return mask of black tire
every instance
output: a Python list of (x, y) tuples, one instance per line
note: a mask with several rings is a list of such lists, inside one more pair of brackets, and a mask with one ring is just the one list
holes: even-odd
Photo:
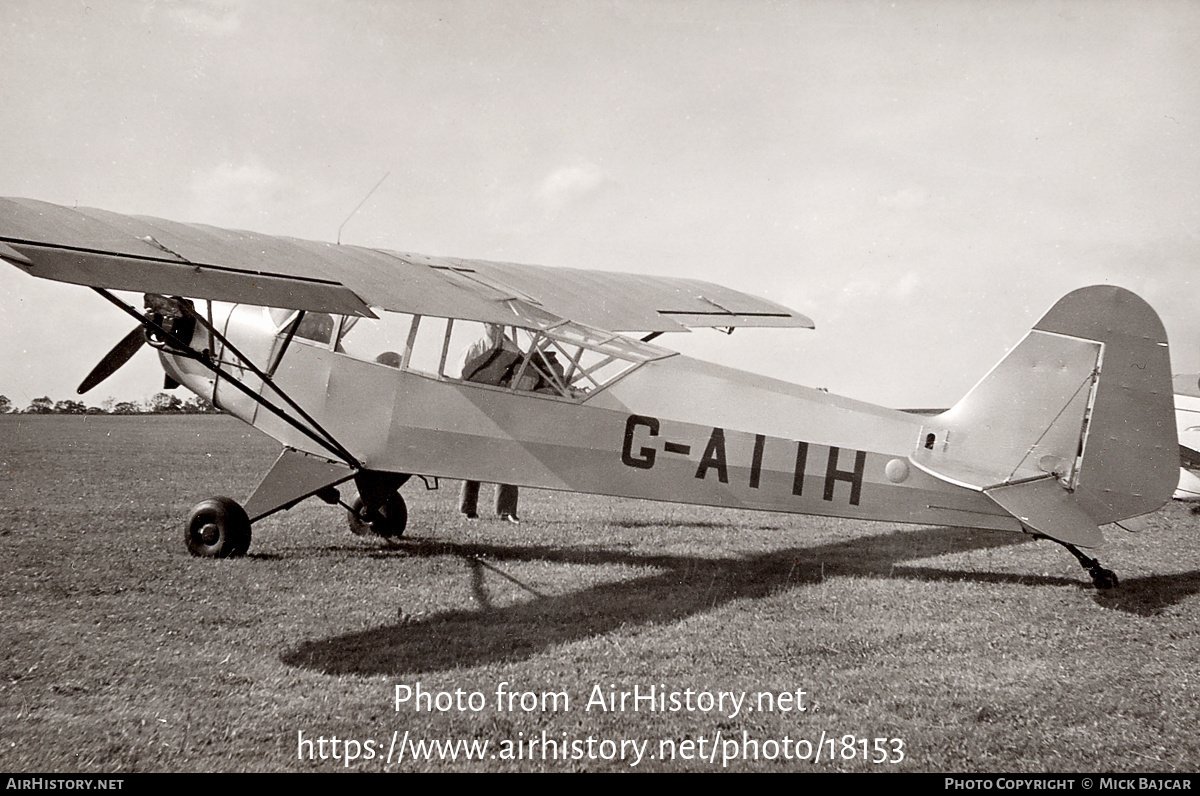
[(348, 513), (348, 523), (351, 531), (357, 535), (375, 535), (388, 540), (396, 540), (403, 536), (407, 523), (407, 507), (403, 497), (399, 492), (393, 492), (386, 500), (384, 506), (374, 512), (368, 512), (360, 495), (354, 500)]
[(1119, 587), (1119, 578), (1113, 571), (1102, 568), (1097, 568), (1090, 571), (1095, 587), (1100, 590), (1107, 590)]
[(185, 543), (190, 554), (197, 557), (212, 558), (225, 558), (242, 556), (248, 551), (251, 540), (251, 524), (245, 510), (235, 501), (226, 497), (214, 497), (201, 502), (192, 509), (184, 528)]
[(356, 497), (352, 503), (347, 513), (347, 519), (349, 528), (351, 532), (358, 536), (364, 536), (373, 534), (371, 524), (364, 515), (364, 503), (361, 497)]

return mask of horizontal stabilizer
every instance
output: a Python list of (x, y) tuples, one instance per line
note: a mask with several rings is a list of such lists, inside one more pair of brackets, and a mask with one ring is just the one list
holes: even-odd
[(984, 490), (985, 494), (1020, 521), (1024, 525), (1040, 534), (1065, 543), (1087, 548), (1099, 547), (1103, 542), (1103, 536), (1097, 525), (1077, 504), (1071, 494), (1064, 489), (1053, 476), (1038, 479), (996, 486)]

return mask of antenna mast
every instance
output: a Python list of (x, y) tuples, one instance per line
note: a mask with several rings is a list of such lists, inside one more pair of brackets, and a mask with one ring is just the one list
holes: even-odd
[(338, 228), (337, 241), (337, 245), (340, 245), (340, 238), (342, 230), (346, 224), (364, 204), (390, 174), (388, 171), (375, 185), (352, 211)]

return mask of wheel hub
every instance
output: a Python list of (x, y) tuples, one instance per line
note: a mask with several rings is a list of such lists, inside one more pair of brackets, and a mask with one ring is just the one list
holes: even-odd
[(220, 530), (216, 524), (211, 522), (203, 525), (199, 530), (199, 535), (204, 544), (209, 545), (215, 544), (219, 540), (220, 534)]

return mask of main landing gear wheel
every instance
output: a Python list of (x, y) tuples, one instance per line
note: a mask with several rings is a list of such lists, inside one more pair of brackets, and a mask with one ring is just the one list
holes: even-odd
[(407, 507), (403, 497), (399, 492), (393, 492), (386, 499), (383, 506), (374, 510), (367, 509), (361, 496), (355, 499), (348, 512), (348, 522), (351, 531), (357, 535), (376, 535), (390, 542), (398, 540), (403, 534), (407, 524)]
[(193, 508), (184, 528), (185, 545), (193, 556), (211, 558), (224, 558), (242, 556), (247, 552), (251, 541), (251, 523), (244, 509), (235, 501), (226, 497), (213, 497), (198, 504)]

